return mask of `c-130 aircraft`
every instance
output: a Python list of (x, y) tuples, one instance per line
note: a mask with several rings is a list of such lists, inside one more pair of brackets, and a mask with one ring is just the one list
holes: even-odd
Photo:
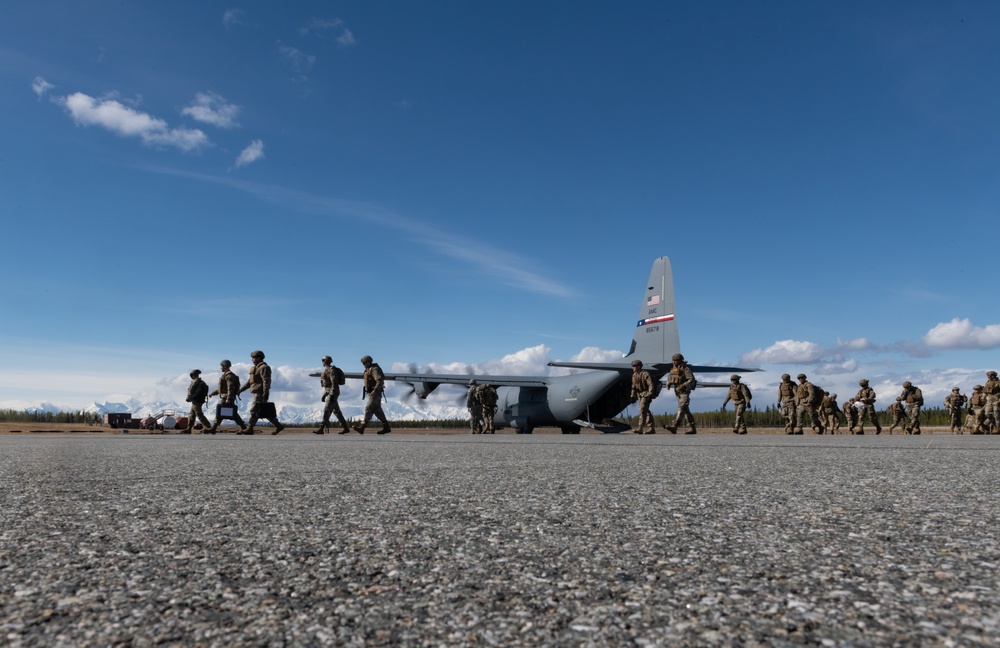
[[(638, 358), (654, 380), (659, 381), (671, 370), (673, 354), (681, 352), (676, 318), (672, 272), (668, 257), (660, 257), (653, 262), (649, 280), (643, 294), (638, 319), (630, 349), (619, 362), (605, 363), (549, 362), (549, 366), (588, 370), (563, 376), (511, 376), (480, 374), (441, 374), (385, 373), (385, 379), (409, 384), (419, 398), (424, 399), (442, 384), (469, 386), (472, 380), (497, 386), (498, 399), (494, 422), (496, 429), (510, 427), (520, 434), (530, 434), (537, 427), (558, 427), (566, 434), (578, 433), (584, 427), (608, 433), (627, 431), (630, 426), (612, 419), (630, 404), (632, 361)], [(724, 373), (758, 371), (748, 368), (689, 365), (694, 373)], [(347, 378), (362, 378), (362, 373), (344, 373)], [(724, 386), (716, 383), (699, 383), (700, 386)]]

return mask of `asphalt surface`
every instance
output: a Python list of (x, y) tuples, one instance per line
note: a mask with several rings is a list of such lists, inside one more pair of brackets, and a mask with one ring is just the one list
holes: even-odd
[(628, 436), (303, 436), (254, 437), (37, 435), (0, 437), (0, 640), (9, 646), (155, 645), (463, 645), (570, 646), (671, 645), (1000, 645), (1000, 474), (1000, 437)]

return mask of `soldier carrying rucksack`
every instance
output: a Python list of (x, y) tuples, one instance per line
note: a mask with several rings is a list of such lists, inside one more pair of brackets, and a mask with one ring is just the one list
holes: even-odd
[(321, 400), (325, 402), (324, 414), (322, 422), (314, 434), (325, 434), (329, 430), (331, 414), (336, 416), (342, 427), (340, 434), (346, 434), (350, 432), (350, 427), (339, 406), (340, 386), (346, 383), (346, 378), (343, 370), (333, 364), (331, 357), (327, 355), (321, 359), (324, 369), (320, 376), (323, 393)]

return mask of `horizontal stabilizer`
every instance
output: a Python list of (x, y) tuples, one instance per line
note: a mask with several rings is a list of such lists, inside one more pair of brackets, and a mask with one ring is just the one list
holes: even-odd
[(735, 373), (742, 372), (746, 373), (753, 372), (758, 372), (762, 370), (758, 368), (745, 368), (735, 367), (715, 366), (689, 365), (690, 369), (695, 373)]

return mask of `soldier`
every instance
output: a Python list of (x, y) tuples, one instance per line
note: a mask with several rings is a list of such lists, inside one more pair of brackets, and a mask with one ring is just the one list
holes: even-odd
[(858, 421), (858, 412), (855, 399), (852, 397), (842, 405), (842, 410), (851, 435), (856, 434), (855, 427)]
[(252, 365), (247, 382), (240, 388), (239, 394), (249, 389), (253, 395), (250, 418), (247, 431), (239, 433), (251, 435), (255, 433), (254, 427), (259, 418), (264, 418), (273, 424), (275, 429), (270, 433), (277, 436), (285, 427), (278, 419), (269, 400), (272, 377), (271, 368), (264, 361), (265, 353), (260, 350), (256, 350), (251, 353)]
[(480, 403), (478, 391), (480, 387), (475, 379), (470, 380), (467, 395), (467, 408), (470, 414), (470, 423), (472, 434), (482, 434), (483, 430), (482, 421), (482, 408)]
[(858, 415), (859, 434), (864, 434), (864, 421), (869, 418), (876, 428), (876, 435), (881, 434), (881, 427), (878, 421), (874, 405), (876, 401), (876, 392), (870, 387), (868, 379), (861, 379), (858, 384), (861, 388), (855, 397), (856, 402), (861, 403), (862, 406)]
[(960, 388), (954, 387), (949, 395), (945, 397), (944, 402), (950, 414), (950, 432), (954, 434), (963, 434), (962, 425), (962, 409), (968, 398), (964, 395), (960, 394)]
[[(233, 412), (232, 418), (240, 427), (240, 434), (250, 434), (238, 411), (235, 402), (240, 391), (240, 382), (238, 376), (231, 371), (232, 362), (224, 358), (220, 363), (222, 374), (220, 378), (218, 388), (209, 394), (208, 398), (219, 394), (222, 407), (231, 407)], [(217, 409), (216, 421), (206, 433), (215, 434), (223, 418)]]
[(986, 402), (984, 414), (986, 430), (988, 433), (997, 434), (1000, 429), (1000, 381), (995, 370), (987, 372), (987, 381), (985, 382), (983, 392), (986, 398)]
[(675, 435), (682, 422), (687, 421), (689, 429), (685, 434), (696, 434), (697, 432), (694, 418), (689, 409), (690, 401), (690, 396), (697, 384), (692, 371), (686, 362), (682, 354), (677, 353), (672, 356), (673, 366), (670, 371), (667, 383), (668, 390), (673, 389), (677, 398), (678, 406), (677, 415), (673, 426), (669, 425), (665, 428)]
[(824, 434), (822, 420), (816, 406), (821, 402), (821, 392), (817, 392), (817, 388), (807, 380), (807, 375), (799, 373), (797, 377), (800, 383), (796, 389), (796, 425), (794, 433), (798, 435), (803, 434), (804, 422), (807, 415), (811, 418), (813, 430), (820, 434)]
[(747, 428), (745, 422), (745, 412), (752, 398), (751, 392), (747, 385), (740, 382), (741, 377), (735, 374), (731, 376), (731, 384), (725, 400), (722, 405), (723, 411), (727, 403), (732, 399), (736, 415), (733, 430), (733, 434), (747, 434)]
[(482, 434), (495, 434), (494, 419), (497, 407), (498, 397), (497, 391), (494, 385), (488, 383), (480, 386), (477, 392), (477, 397), (481, 410), (482, 424)]
[(334, 413), (343, 428), (338, 434), (346, 434), (350, 432), (350, 427), (339, 405), (340, 386), (345, 380), (344, 372), (334, 365), (330, 356), (325, 356), (321, 359), (324, 369), (320, 376), (323, 393), (321, 400), (325, 402), (322, 424), (313, 433), (321, 435), (327, 433), (330, 426), (330, 416)]
[(654, 382), (650, 374), (643, 367), (641, 360), (636, 359), (631, 362), (633, 370), (631, 385), (631, 402), (639, 402), (639, 419), (638, 426), (635, 432), (639, 434), (655, 434), (655, 423), (650, 410), (654, 391)]
[(903, 391), (900, 398), (905, 404), (906, 410), (908, 417), (908, 423), (905, 429), (907, 434), (921, 435), (920, 418), (920, 409), (924, 403), (921, 390), (917, 387), (913, 386), (910, 381), (903, 382)]
[(373, 362), (372, 356), (365, 355), (360, 360), (365, 369), (363, 376), (364, 393), (368, 394), (365, 409), (364, 420), (360, 426), (353, 426), (359, 434), (363, 434), (369, 422), (373, 416), (383, 423), (383, 427), (376, 434), (388, 434), (391, 430), (381, 406), (385, 385), (385, 379), (384, 374), (378, 364)]
[(790, 435), (794, 433), (796, 414), (795, 398), (796, 386), (792, 382), (789, 374), (782, 374), (782, 381), (779, 385), (778, 390), (778, 402), (785, 425), (785, 432)]
[(966, 426), (970, 428), (972, 434), (977, 435), (984, 434), (985, 430), (984, 428), (985, 416), (986, 398), (983, 385), (975, 385), (973, 389), (973, 394), (969, 399), (969, 415), (966, 421)]
[(203, 412), (203, 407), (208, 395), (208, 385), (200, 378), (201, 370), (195, 369), (190, 372), (190, 377), (192, 381), (189, 386), (186, 401), (191, 403), (191, 408), (188, 418), (187, 428), (180, 433), (185, 434), (191, 434), (197, 418), (203, 425), (203, 433), (211, 433), (211, 423)]
[(831, 394), (828, 392), (824, 392), (824, 396), (819, 409), (823, 417), (825, 428), (829, 434), (835, 434), (840, 427), (839, 414), (839, 406), (837, 402), (837, 394)]
[(894, 403), (890, 404), (887, 409), (887, 413), (892, 417), (889, 433), (891, 435), (893, 430), (897, 427), (905, 428), (904, 415), (905, 417), (905, 411), (902, 404), (902, 398), (897, 397)]

